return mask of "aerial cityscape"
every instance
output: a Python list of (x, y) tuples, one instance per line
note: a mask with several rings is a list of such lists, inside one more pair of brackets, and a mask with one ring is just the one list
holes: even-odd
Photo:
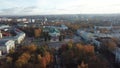
[(120, 8), (119, 10), (120, 5), (120, 1), (118, 0), (90, 0), (92, 1), (84, 0), (68, 0), (63, 0), (59, 1), (55, 0), (31, 0), (27, 1), (17, 0), (11, 1), (13, 0), (7, 0), (5, 1), (1, 0), (0, 3), (0, 57), (0, 68), (120, 68)]

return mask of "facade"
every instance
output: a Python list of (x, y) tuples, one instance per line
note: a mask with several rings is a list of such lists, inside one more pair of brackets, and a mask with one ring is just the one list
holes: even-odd
[(0, 40), (2, 38), (2, 34), (0, 30)]
[[(14, 49), (15, 48), (15, 44), (20, 44), (24, 39), (26, 35), (25, 34), (25, 33), (20, 30), (16, 28), (9, 28), (12, 30), (16, 33), (16, 36), (7, 36), (3, 38), (2, 37), (2, 33), (0, 31), (0, 56), (2, 56), (4, 54), (9, 53), (10, 49)], [(2, 29), (4, 29), (3, 27)], [(5, 26), (5, 28), (6, 28), (6, 27)]]
[(59, 27), (58, 28), (58, 29), (63, 30), (67, 30), (69, 28), (65, 25), (63, 24)]
[(112, 24), (109, 26), (94, 26), (95, 30), (96, 28), (101, 29), (106, 29), (111, 30), (113, 28)]
[(11, 27), (8, 25), (0, 25), (0, 29), (3, 29)]
[(100, 47), (101, 42), (95, 39), (92, 40), (92, 41), (95, 46), (99, 49)]
[(120, 48), (118, 47), (117, 47), (114, 53), (115, 55), (115, 61), (116, 63), (120, 63)]
[(25, 33), (19, 33), (21, 34), (17, 34), (14, 38), (16, 44), (19, 44), (23, 41), (25, 37)]
[(59, 29), (53, 26), (47, 26), (49, 27), (44, 27), (43, 32), (48, 32), (48, 33), (51, 37), (55, 37), (60, 36), (60, 31), (58, 30)]
[(59, 29), (53, 26), (46, 26), (45, 28), (44, 26), (43, 32), (48, 33), (48, 34), (50, 37), (50, 41), (53, 42), (59, 41), (60, 33), (60, 31), (58, 30)]
[(2, 56), (2, 51), (0, 49), (0, 56)]
[(83, 31), (78, 30), (77, 33), (79, 35), (86, 41), (88, 41), (92, 40), (92, 39), (94, 36), (94, 34), (89, 32)]
[(51, 27), (49, 31), (49, 35), (52, 37), (53, 37), (56, 36), (54, 37), (60, 36), (60, 32), (57, 28), (53, 27)]
[(15, 47), (15, 42), (12, 40), (3, 39), (1, 40), (0, 41), (0, 50), (2, 54), (4, 54), (9, 53), (10, 49), (14, 49)]
[(13, 30), (16, 34), (16, 36), (13, 36), (5, 37), (3, 38), (7, 40), (11, 40), (15, 41), (15, 44), (20, 44), (24, 39), (26, 35), (25, 33), (20, 30), (16, 28)]
[(14, 40), (16, 44), (20, 44), (24, 39), (26, 35), (25, 33), (20, 30), (16, 28), (14, 30), (17, 35), (13, 37), (13, 41)]

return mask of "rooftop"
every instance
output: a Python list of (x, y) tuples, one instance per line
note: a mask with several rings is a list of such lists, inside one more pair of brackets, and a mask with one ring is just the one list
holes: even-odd
[(9, 39), (0, 39), (0, 46), (4, 46), (5, 44), (8, 40)]

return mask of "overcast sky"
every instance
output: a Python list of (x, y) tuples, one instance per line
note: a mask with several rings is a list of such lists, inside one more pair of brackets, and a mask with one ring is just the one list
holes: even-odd
[(105, 14), (116, 13), (120, 13), (120, 0), (0, 0), (0, 15), (42, 15), (46, 14), (44, 15), (49, 14)]

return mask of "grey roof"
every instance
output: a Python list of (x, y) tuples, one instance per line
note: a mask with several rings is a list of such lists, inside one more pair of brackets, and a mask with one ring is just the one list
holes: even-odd
[(5, 44), (8, 40), (9, 39), (0, 39), (0, 46), (4, 46)]

